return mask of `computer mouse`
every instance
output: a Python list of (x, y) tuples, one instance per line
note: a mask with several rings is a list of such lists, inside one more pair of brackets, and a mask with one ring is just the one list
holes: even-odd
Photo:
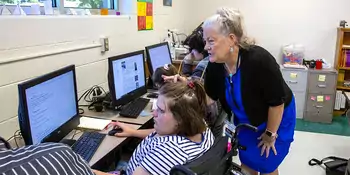
[(119, 133), (123, 132), (122, 128), (118, 127), (115, 127), (115, 128), (109, 131), (108, 134), (109, 136), (113, 136), (117, 133)]
[(149, 98), (158, 98), (158, 94), (156, 93), (150, 93), (146, 96)]

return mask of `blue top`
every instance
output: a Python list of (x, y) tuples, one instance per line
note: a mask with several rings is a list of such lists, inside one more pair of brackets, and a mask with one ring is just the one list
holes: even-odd
[[(235, 116), (235, 125), (242, 123), (246, 123), (251, 124), (246, 113), (242, 102), (241, 89), (241, 72), (238, 67), (236, 74), (228, 76), (225, 80), (226, 92), (226, 99), (231, 109)], [(294, 126), (290, 126), (295, 124), (295, 107), (294, 96), (292, 100), (288, 107), (285, 107), (281, 123), (278, 132), (278, 139), (286, 141), (292, 141), (294, 133)], [(260, 133), (265, 131), (267, 126), (267, 121), (262, 124), (257, 126)]]

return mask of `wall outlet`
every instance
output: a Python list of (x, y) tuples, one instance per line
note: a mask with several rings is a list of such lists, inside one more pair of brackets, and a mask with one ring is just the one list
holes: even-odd
[(109, 51), (109, 41), (108, 37), (102, 37), (100, 38), (102, 46), (101, 47), (101, 52), (105, 52)]

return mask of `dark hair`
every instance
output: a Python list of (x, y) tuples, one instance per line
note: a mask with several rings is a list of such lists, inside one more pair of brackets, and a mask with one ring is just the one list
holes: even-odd
[[(172, 76), (177, 74), (178, 72), (177, 68), (173, 65), (171, 64), (167, 64), (167, 65), (160, 67), (155, 70), (152, 77), (152, 80), (154, 84), (160, 86), (160, 87), (164, 85), (165, 83), (163, 77), (162, 79), (162, 75), (168, 76)], [(167, 70), (165, 67), (167, 66)]]
[(167, 106), (172, 113), (174, 117), (178, 124), (177, 134), (181, 136), (193, 136), (200, 133), (204, 132), (207, 126), (206, 125), (204, 118), (206, 115), (206, 93), (203, 86), (200, 81), (190, 81), (189, 83), (179, 82), (175, 83), (171, 82), (164, 84), (160, 90), (159, 89), (159, 94), (165, 96), (163, 97), (169, 98)]
[(203, 56), (204, 58), (208, 56), (208, 52), (204, 49), (205, 45), (205, 42), (203, 38), (202, 32), (203, 29), (200, 30), (195, 32), (191, 35), (190, 35), (188, 39), (188, 43), (187, 43), (189, 47), (190, 52), (194, 49), (198, 51), (199, 53), (203, 54)]

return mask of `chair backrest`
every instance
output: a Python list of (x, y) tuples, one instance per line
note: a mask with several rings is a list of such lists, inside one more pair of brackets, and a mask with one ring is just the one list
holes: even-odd
[(227, 160), (225, 160), (227, 155), (227, 148), (228, 138), (226, 137), (217, 137), (212, 147), (204, 154), (199, 158), (195, 160), (184, 165), (174, 166), (170, 172), (171, 175), (192, 175), (188, 172), (192, 171), (198, 175), (212, 174), (214, 175), (225, 174), (228, 168)]
[(211, 128), (211, 130), (215, 138), (222, 136), (223, 128), (225, 120), (228, 118), (228, 115), (223, 109), (219, 114), (217, 118)]

